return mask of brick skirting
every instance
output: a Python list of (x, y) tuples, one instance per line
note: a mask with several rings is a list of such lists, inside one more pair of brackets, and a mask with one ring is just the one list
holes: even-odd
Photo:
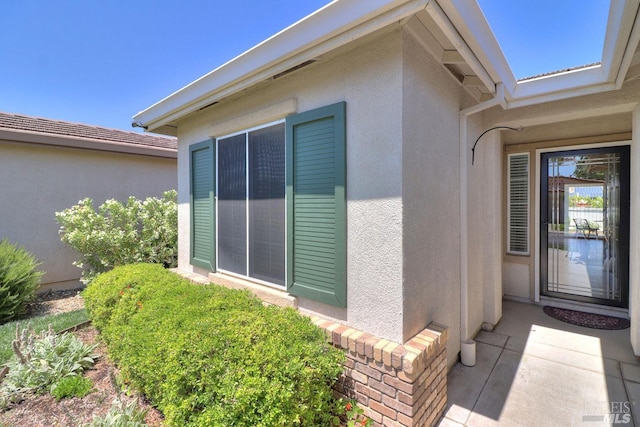
[(433, 323), (403, 345), (391, 342), (337, 323), (312, 316), (314, 323), (325, 331), (329, 341), (336, 347), (344, 350), (347, 356), (344, 373), (334, 388), (340, 394), (348, 398), (356, 399), (367, 415), (374, 420), (376, 426), (431, 427), (438, 421), (446, 405), (447, 364), (446, 359), (447, 329), (437, 324)]
[[(312, 316), (311, 318), (316, 325), (326, 332), (329, 343), (345, 351), (347, 358), (344, 364), (344, 372), (334, 387), (335, 391), (346, 398), (355, 399), (373, 421), (375, 427), (430, 427), (436, 424), (445, 409), (447, 394), (447, 366), (446, 349), (448, 337), (447, 328), (433, 322), (428, 327), (402, 345), (372, 335), (335, 322)], [(207, 284), (211, 281), (197, 274), (174, 269), (171, 270), (196, 283)], [(245, 286), (244, 282), (232, 283), (228, 280), (222, 280), (220, 284), (236, 288), (246, 288), (254, 292), (253, 288)], [(272, 304), (291, 306), (289, 300), (270, 297), (265, 299)], [(264, 295), (257, 295), (265, 300)]]

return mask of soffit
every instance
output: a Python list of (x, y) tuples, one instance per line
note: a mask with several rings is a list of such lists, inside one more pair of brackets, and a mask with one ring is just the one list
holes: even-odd
[(474, 99), (479, 102), (486, 100), (492, 97), (495, 90), (495, 85), (483, 82), (465, 57), (458, 44), (458, 48), (448, 37), (427, 11), (427, 9), (419, 12), (407, 22), (406, 28), (435, 59), (440, 62)]

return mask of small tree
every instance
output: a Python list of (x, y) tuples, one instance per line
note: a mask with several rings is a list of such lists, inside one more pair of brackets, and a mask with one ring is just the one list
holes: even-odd
[(11, 243), (8, 240), (4, 239), (0, 241), (0, 324), (12, 319), (19, 315), (24, 311), (26, 304), (32, 300), (39, 285), (41, 276), (44, 274), (36, 270), (38, 263), (32, 254), (27, 251), (22, 247)]
[(175, 267), (177, 263), (177, 194), (174, 189), (163, 193), (163, 198), (148, 198), (143, 201), (132, 196), (124, 203), (111, 199), (104, 202), (96, 211), (90, 198), (81, 199), (78, 204), (55, 214), (60, 227), (61, 240), (77, 251), (81, 257), (73, 264), (83, 269), (82, 280), (86, 284), (98, 274), (109, 270), (115, 266), (141, 262), (156, 263), (169, 267)]

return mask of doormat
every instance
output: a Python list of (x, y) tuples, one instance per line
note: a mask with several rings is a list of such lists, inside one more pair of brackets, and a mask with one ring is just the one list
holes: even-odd
[(544, 313), (555, 319), (568, 323), (589, 328), (609, 330), (616, 330), (625, 329), (630, 327), (630, 320), (628, 319), (621, 318), (598, 314), (582, 312), (578, 311), (548, 306), (544, 306), (543, 309)]

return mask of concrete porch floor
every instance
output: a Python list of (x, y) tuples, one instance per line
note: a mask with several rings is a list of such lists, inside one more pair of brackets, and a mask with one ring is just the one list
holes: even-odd
[(502, 319), (493, 332), (481, 331), (476, 338), (477, 346), (477, 363), (475, 367), (466, 367), (458, 363), (448, 375), (448, 405), (438, 426), (579, 426), (640, 425), (640, 359), (634, 355), (629, 340), (629, 329), (610, 331), (585, 328), (555, 320), (543, 313), (542, 306), (508, 301), (504, 301)]

